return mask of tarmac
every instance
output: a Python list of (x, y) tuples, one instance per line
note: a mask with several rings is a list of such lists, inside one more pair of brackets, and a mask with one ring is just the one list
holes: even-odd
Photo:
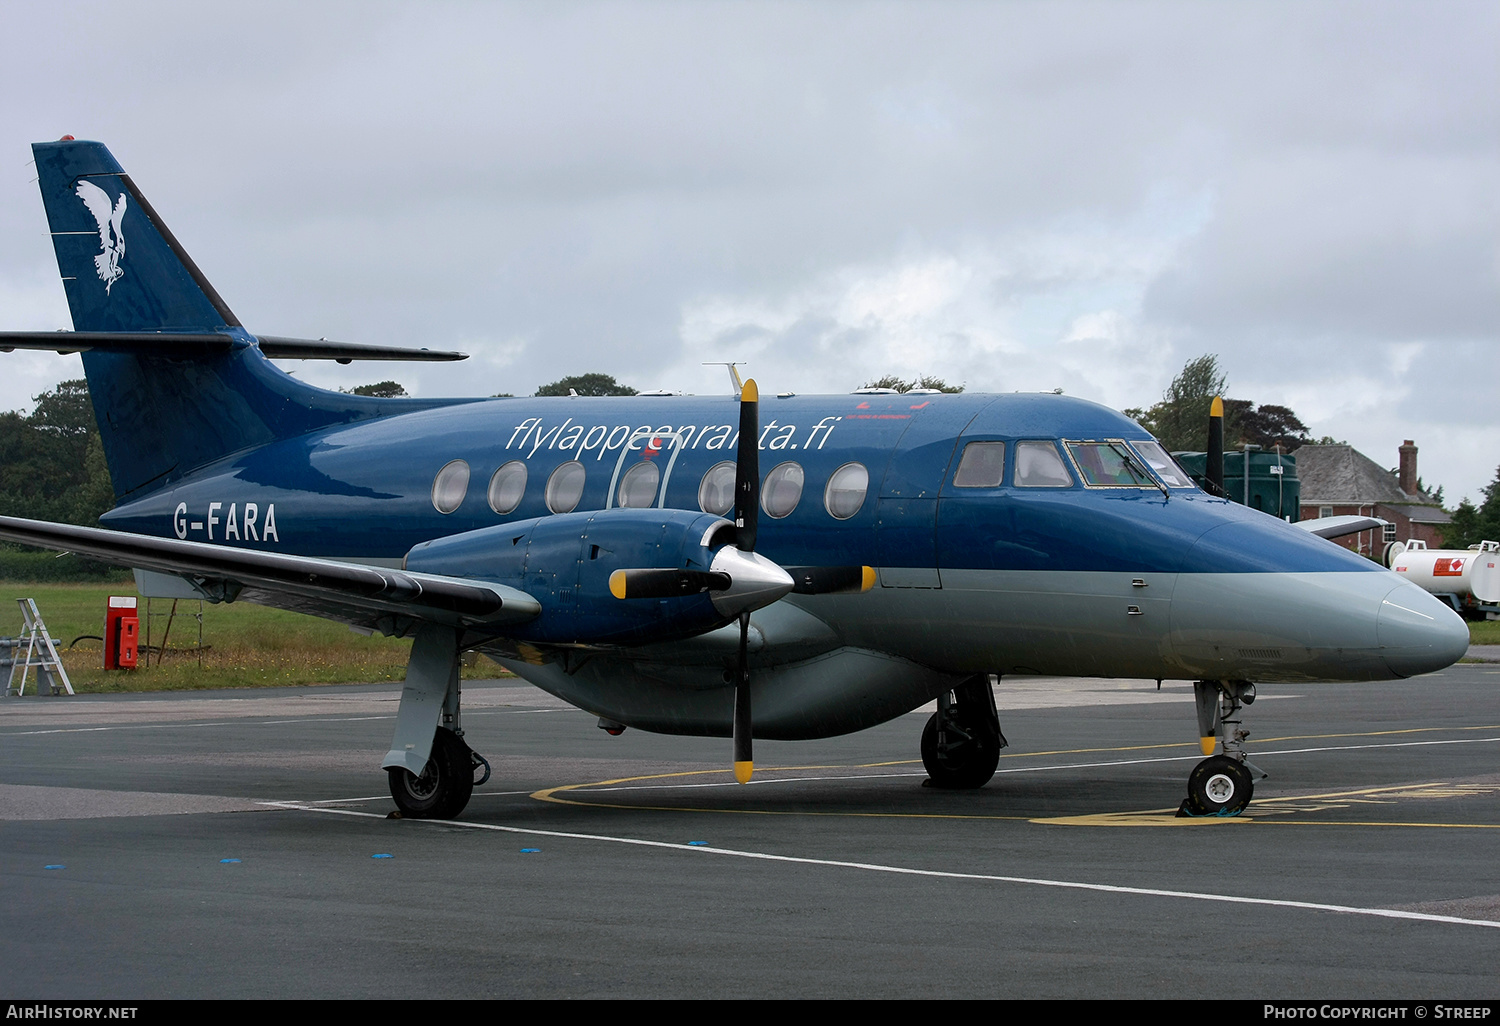
[(1500, 995), (1500, 666), (1466, 662), (1415, 680), (1360, 684), (1263, 685), (1247, 716), (1252, 763), (1268, 773), (1245, 816), (1214, 821), (1173, 816), (1198, 753), (1190, 685), (1148, 681), (1006, 678), (996, 692), (1009, 746), (994, 780), (976, 792), (927, 789), (917, 750), (923, 710), (855, 735), (810, 743), (757, 742), (755, 781), (732, 783), (728, 740), (603, 733), (594, 718), (518, 681), (465, 682), (464, 728), (495, 770), (456, 822), (395, 820), (379, 762), (389, 744), (400, 685), (13, 699), (0, 701), (0, 950), (7, 998), (980, 997), (1493, 999)]

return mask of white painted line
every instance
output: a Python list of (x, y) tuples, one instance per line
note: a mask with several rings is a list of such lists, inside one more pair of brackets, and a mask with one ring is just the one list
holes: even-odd
[[(1397, 910), (1255, 897), (1089, 883), (1074, 881), (920, 869), (870, 863), (801, 857), (662, 841), (508, 826), (453, 820), (417, 820), (423, 824), (535, 836), (601, 842), (745, 859), (931, 878), (978, 881), (1148, 897), (1160, 897), (1228, 904), (1264, 906), (1380, 918), (1483, 927), (1500, 929), (1500, 922)], [(323, 814), (382, 819), (378, 814), (287, 803), (274, 803), (289, 809)]]

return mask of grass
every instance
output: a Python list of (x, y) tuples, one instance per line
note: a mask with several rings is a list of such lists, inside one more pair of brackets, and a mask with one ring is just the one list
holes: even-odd
[(1500, 645), (1500, 620), (1488, 620), (1486, 621), (1473, 621), (1469, 622), (1471, 644), (1480, 645)]
[[(198, 601), (178, 600), (163, 659), (153, 650), (147, 667), (146, 599), (138, 599), (141, 624), (139, 669), (104, 671), (101, 641), (84, 639), (67, 648), (80, 635), (102, 636), (107, 598), (111, 595), (135, 595), (133, 584), (36, 584), (0, 582), (0, 635), (15, 636), (23, 629), (17, 598), (33, 598), (60, 653), (76, 693), (177, 690), (391, 681), (403, 679), (412, 641), (356, 634), (340, 623), (246, 603), (202, 604), (202, 652), (198, 651)], [(150, 645), (160, 647), (173, 601), (152, 600)], [(465, 669), (465, 677), (507, 676), (507, 672), (482, 656), (475, 667)]]

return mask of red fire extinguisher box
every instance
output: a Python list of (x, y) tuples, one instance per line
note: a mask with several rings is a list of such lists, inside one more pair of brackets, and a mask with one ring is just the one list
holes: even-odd
[(137, 665), (137, 653), (139, 630), (139, 620), (136, 597), (111, 596), (108, 600), (104, 638), (104, 669), (134, 669)]

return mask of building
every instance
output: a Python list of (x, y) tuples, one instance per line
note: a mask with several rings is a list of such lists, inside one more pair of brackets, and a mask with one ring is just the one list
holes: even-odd
[(1300, 519), (1345, 515), (1373, 516), (1390, 522), (1391, 526), (1334, 539), (1338, 544), (1380, 560), (1388, 543), (1398, 540), (1420, 539), (1435, 548), (1442, 546), (1442, 531), (1452, 520), (1431, 495), (1420, 490), (1417, 484), (1417, 448), (1410, 439), (1398, 448), (1399, 458), (1397, 471), (1388, 471), (1349, 445), (1305, 445), (1295, 451), (1298, 476), (1301, 482)]

